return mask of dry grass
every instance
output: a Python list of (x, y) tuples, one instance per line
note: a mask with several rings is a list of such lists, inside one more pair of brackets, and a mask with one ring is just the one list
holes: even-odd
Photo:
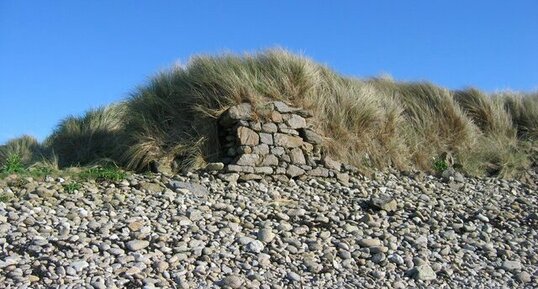
[(4, 145), (0, 146), (0, 165), (4, 163), (9, 156), (14, 155), (19, 156), (22, 164), (28, 166), (40, 160), (44, 153), (43, 149), (39, 143), (34, 137), (25, 135), (23, 136), (9, 141)]
[(345, 77), (307, 58), (276, 49), (256, 54), (208, 56), (195, 56), (183, 67), (178, 66), (158, 74), (145, 85), (138, 88), (125, 103), (88, 112), (84, 117), (71, 117), (63, 121), (45, 144), (56, 153), (62, 166), (93, 163), (98, 159), (110, 159), (130, 169), (145, 170), (157, 163), (175, 171), (183, 169), (203, 167), (206, 162), (219, 160), (220, 147), (217, 129), (217, 117), (231, 105), (248, 102), (257, 108), (270, 101), (279, 100), (311, 110), (315, 116), (312, 120), (315, 127), (326, 136), (325, 151), (339, 159), (365, 170), (390, 166), (402, 169), (415, 167), (424, 170), (431, 170), (434, 159), (445, 153), (451, 153), (467, 172), (477, 175), (485, 174), (494, 166), (501, 167), (501, 175), (509, 176), (528, 165), (527, 156), (520, 148), (523, 141), (531, 141), (538, 136), (538, 94), (524, 96), (513, 93), (506, 93), (492, 98), (475, 89), (452, 92), (429, 83), (398, 83), (387, 77), (364, 80)]

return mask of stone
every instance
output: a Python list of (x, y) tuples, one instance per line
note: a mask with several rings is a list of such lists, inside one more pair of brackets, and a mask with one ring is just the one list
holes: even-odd
[(328, 177), (329, 175), (329, 170), (325, 168), (321, 167), (317, 167), (307, 172), (309, 175), (313, 176), (324, 177)]
[(286, 171), (286, 173), (287, 175), (292, 178), (300, 176), (304, 174), (305, 172), (306, 171), (294, 165), (289, 165)]
[(388, 256), (388, 260), (391, 262), (396, 264), (397, 265), (402, 265), (404, 264), (404, 260), (400, 255), (396, 254), (392, 254)]
[(166, 271), (169, 267), (169, 264), (167, 262), (163, 261), (158, 261), (154, 263), (154, 267), (158, 272), (162, 273)]
[(349, 180), (350, 180), (349, 174), (345, 173), (337, 173), (336, 176), (337, 178), (342, 184), (347, 185), (349, 184)]
[(271, 120), (275, 123), (281, 123), (283, 120), (282, 116), (279, 112), (275, 111), (272, 111), (271, 114)]
[(150, 243), (148, 241), (144, 240), (132, 240), (126, 243), (126, 248), (130, 250), (131, 251), (136, 251), (141, 250), (149, 246)]
[(229, 173), (225, 174), (219, 174), (218, 177), (222, 180), (226, 182), (232, 183), (236, 183), (239, 178), (239, 174), (235, 173)]
[(144, 222), (140, 220), (136, 220), (129, 222), (128, 227), (132, 232), (138, 231), (144, 226)]
[(272, 123), (264, 123), (262, 126), (262, 131), (268, 133), (276, 133), (278, 130), (278, 128), (276, 124)]
[(290, 154), (291, 162), (296, 165), (299, 165), (306, 164), (306, 160), (302, 151), (300, 148), (295, 148), (291, 150)]
[(243, 279), (236, 275), (231, 275), (226, 277), (222, 280), (222, 284), (230, 288), (242, 288), (243, 283)]
[(141, 183), (140, 184), (140, 189), (146, 190), (146, 191), (155, 193), (164, 191), (164, 187), (159, 184), (151, 182), (143, 182)]
[(298, 129), (305, 128), (307, 124), (305, 119), (302, 117), (295, 114), (292, 114), (288, 120), (287, 119), (286, 123), (290, 128), (294, 129)]
[(276, 146), (278, 146), (286, 148), (293, 148), (300, 147), (303, 143), (303, 141), (301, 137), (296, 136), (292, 136), (280, 133), (276, 133), (274, 136), (274, 141)]
[(76, 272), (80, 272), (81, 271), (89, 266), (89, 264), (87, 261), (83, 260), (77, 260), (70, 263), (70, 267), (74, 269)]
[(290, 271), (291, 272), (288, 272), (286, 277), (291, 281), (294, 282), (300, 282), (301, 280), (301, 276), (298, 274), (294, 272)]
[(243, 154), (237, 159), (235, 163), (238, 165), (245, 166), (249, 166), (253, 167), (257, 165), (258, 164), (260, 160), (260, 156), (256, 154)]
[(294, 112), (300, 109), (294, 108), (293, 108), (289, 106), (285, 103), (281, 101), (274, 101), (273, 104), (274, 109), (280, 113), (289, 113)]
[(252, 153), (255, 154), (261, 155), (261, 156), (269, 154), (270, 150), (268, 145), (263, 143), (259, 145), (253, 147)]
[(189, 191), (193, 194), (197, 196), (203, 196), (209, 194), (209, 190), (205, 187), (202, 185), (195, 183), (189, 182), (185, 182), (173, 180), (169, 182), (169, 187), (173, 190), (183, 189)]
[(334, 160), (328, 156), (325, 156), (323, 159), (323, 163), (326, 168), (334, 170), (338, 172), (341, 170), (341, 166), (342, 166), (340, 162)]
[(377, 247), (382, 245), (380, 240), (378, 239), (364, 238), (366, 239), (362, 239), (357, 242), (361, 247), (364, 247), (368, 248), (373, 247)]
[(255, 174), (262, 174), (269, 175), (273, 174), (274, 171), (273, 168), (264, 166), (260, 167), (255, 167), (254, 170)]
[(271, 149), (271, 153), (276, 156), (280, 156), (285, 154), (286, 152), (284, 148), (282, 147), (274, 147), (272, 148)]
[(303, 262), (304, 266), (306, 267), (307, 271), (314, 273), (318, 273), (323, 269), (323, 265), (322, 265), (317, 262), (312, 258), (305, 258)]
[(252, 106), (247, 103), (243, 103), (238, 105), (230, 107), (224, 114), (220, 117), (219, 122), (221, 125), (228, 126), (239, 120), (251, 120), (252, 118)]
[(273, 138), (272, 134), (268, 133), (259, 133), (260, 141), (263, 144), (270, 145), (274, 145)]
[(380, 210), (383, 210), (387, 212), (393, 212), (397, 210), (398, 209), (398, 205), (395, 199), (394, 199), (390, 196), (385, 194), (381, 194), (381, 195), (371, 197), (370, 202), (371, 206)]
[(279, 161), (277, 157), (274, 155), (270, 154), (265, 156), (260, 164), (260, 166), (278, 166)]
[(266, 227), (261, 229), (260, 229), (258, 233), (258, 240), (263, 241), (261, 242), (267, 243), (271, 242), (277, 236), (272, 232), (271, 228)]
[(517, 278), (520, 282), (524, 283), (528, 283), (532, 281), (531, 276), (528, 272), (527, 272), (524, 271), (517, 274)]
[(257, 131), (261, 131), (261, 123), (258, 121), (254, 121), (256, 122), (251, 121), (250, 123), (249, 121), (249, 127), (254, 130)]
[(239, 127), (237, 130), (237, 136), (238, 144), (241, 145), (254, 146), (259, 144), (260, 139), (258, 133), (251, 129), (246, 127)]
[(522, 268), (521, 262), (519, 261), (515, 261), (507, 260), (502, 263), (502, 268), (508, 271), (520, 271)]
[(216, 162), (214, 163), (209, 163), (205, 166), (205, 170), (210, 171), (220, 171), (224, 169), (224, 163), (220, 162)]
[(258, 240), (253, 240), (247, 244), (246, 247), (247, 250), (254, 253), (260, 253), (264, 248), (264, 246), (262, 242)]
[(435, 280), (437, 276), (435, 272), (429, 265), (426, 264), (417, 266), (413, 269), (413, 273), (412, 275), (416, 280), (420, 280), (427, 281)]

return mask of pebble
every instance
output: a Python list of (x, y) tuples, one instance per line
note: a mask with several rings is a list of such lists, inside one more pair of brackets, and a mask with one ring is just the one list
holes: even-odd
[[(419, 180), (393, 172), (376, 172), (373, 178), (340, 171), (350, 177), (345, 181), (312, 177), (274, 182), (270, 180), (226, 181), (217, 173), (193, 173), (186, 175), (133, 175), (123, 182), (82, 182), (80, 193), (62, 194), (56, 179), (49, 183), (41, 179), (30, 181), (30, 188), (42, 187), (47, 199), (38, 195), (26, 197), (24, 189), (0, 185), (0, 193), (8, 190), (15, 196), (0, 206), (0, 284), (7, 288), (212, 288), (219, 285), (228, 288), (285, 288), (289, 287), (320, 288), (420, 288), (424, 287), (447, 288), (497, 288), (532, 285), (537, 271), (536, 254), (538, 232), (534, 215), (538, 202), (537, 190), (515, 181), (485, 178), (466, 178), (457, 186), (434, 176), (425, 176)], [(388, 207), (372, 207), (372, 201), (379, 193), (388, 195)]]
[(126, 243), (127, 250), (128, 249), (132, 251), (136, 251), (141, 250), (149, 246), (150, 243), (148, 241), (144, 240), (133, 240)]

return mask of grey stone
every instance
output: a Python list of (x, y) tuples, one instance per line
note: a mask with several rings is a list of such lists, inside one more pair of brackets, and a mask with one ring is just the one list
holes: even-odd
[(260, 165), (263, 166), (277, 166), (279, 161), (277, 157), (271, 154), (270, 155), (266, 155), (263, 159)]
[(286, 173), (287, 175), (292, 178), (303, 175), (305, 172), (304, 170), (294, 165), (289, 165), (286, 171)]
[(291, 281), (296, 282), (300, 282), (301, 280), (301, 276), (298, 274), (294, 272), (291, 271), (287, 273), (287, 278)]
[(276, 124), (272, 123), (264, 123), (262, 126), (262, 131), (266, 132), (267, 133), (274, 133), (278, 131), (278, 128)]
[(243, 284), (243, 279), (236, 275), (231, 275), (226, 277), (222, 280), (222, 284), (230, 288), (241, 288)]
[(528, 272), (527, 272), (524, 271), (517, 274), (517, 278), (520, 282), (524, 283), (528, 283), (532, 281), (531, 276)]
[(221, 162), (217, 162), (215, 163), (208, 163), (205, 168), (205, 170), (212, 171), (220, 171), (224, 169), (225, 164)]
[(291, 162), (294, 164), (299, 165), (306, 164), (306, 160), (302, 151), (300, 148), (296, 148), (292, 149), (290, 154)]
[(425, 264), (426, 265), (422, 265), (416, 266), (413, 270), (413, 277), (418, 280), (429, 281), (434, 280), (438, 277), (437, 276), (435, 272), (429, 265)]
[(285, 103), (281, 101), (277, 101), (273, 102), (274, 109), (280, 113), (290, 113), (298, 110), (300, 109), (290, 107)]
[(89, 266), (89, 263), (87, 261), (83, 260), (78, 260), (70, 263), (70, 267), (72, 267), (76, 272), (80, 272), (81, 271)]
[(362, 239), (357, 242), (361, 247), (366, 247), (368, 248), (373, 247), (377, 247), (382, 245), (380, 240), (378, 239), (364, 238), (366, 239)]
[(235, 173), (229, 173), (225, 174), (219, 174), (219, 178), (223, 180), (224, 181), (231, 183), (236, 183), (239, 178), (239, 174)]
[(264, 248), (264, 246), (262, 242), (258, 240), (253, 240), (247, 244), (246, 249), (251, 252), (256, 253), (260, 253)]
[(144, 240), (132, 240), (126, 243), (126, 248), (130, 250), (131, 251), (136, 251), (141, 250), (149, 246), (150, 243), (148, 241)]
[(243, 154), (237, 159), (235, 163), (238, 165), (245, 166), (249, 166), (253, 167), (257, 165), (258, 164), (260, 160), (260, 156), (256, 154)]
[(265, 227), (263, 228), (261, 228), (258, 233), (258, 240), (267, 243), (271, 242), (277, 236), (272, 232), (271, 228)]
[(329, 176), (329, 170), (325, 168), (321, 167), (317, 167), (307, 172), (308, 174), (312, 176), (327, 177)]
[(260, 138), (260, 142), (263, 144), (272, 145), (274, 144), (273, 139), (273, 138), (272, 134), (268, 133), (259, 133)]
[(225, 119), (228, 118), (232, 120), (251, 120), (252, 118), (252, 106), (248, 103), (242, 103), (238, 105), (236, 105), (231, 107), (224, 113), (223, 118), (225, 118), (224, 123), (229, 123), (231, 122)]
[(521, 262), (516, 260), (516, 261), (507, 260), (502, 263), (502, 268), (509, 271), (520, 271), (522, 268)]
[(340, 162), (334, 160), (328, 156), (325, 156), (323, 159), (323, 164), (328, 168), (339, 172), (341, 170), (341, 166), (342, 166)]
[(385, 194), (383, 194), (376, 196), (372, 196), (370, 200), (370, 204), (375, 208), (389, 212), (393, 212), (397, 210), (398, 208), (398, 204), (395, 199), (390, 196)]
[(261, 166), (263, 167), (256, 167), (254, 168), (254, 172), (257, 174), (264, 174), (268, 175), (273, 174), (274, 171), (273, 168), (265, 166)]
[(261, 145), (254, 146), (252, 152), (253, 154), (257, 154), (262, 156), (265, 155), (269, 154), (270, 150), (268, 145), (266, 144), (259, 144)]
[(195, 183), (189, 182), (185, 182), (174, 180), (173, 180), (169, 182), (169, 187), (174, 190), (181, 189), (187, 190), (197, 196), (201, 196), (209, 194), (209, 192), (207, 188), (202, 185)]
[(292, 114), (288, 120), (286, 122), (289, 127), (293, 129), (296, 129), (305, 128), (307, 124), (306, 125), (306, 120), (302, 117), (295, 114)]

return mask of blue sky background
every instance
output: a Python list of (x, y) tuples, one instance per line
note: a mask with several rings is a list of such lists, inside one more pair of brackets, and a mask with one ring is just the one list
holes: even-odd
[(399, 80), (427, 80), (452, 89), (474, 86), (487, 91), (506, 89), (521, 90), (538, 90), (538, 0), (520, 1), (437, 1), (427, 0), (405, 1), (169, 1), (22, 1), (0, 0), (0, 143), (22, 134), (31, 134), (43, 140), (62, 118), (72, 114), (79, 115), (88, 109), (123, 99), (137, 86), (142, 84), (157, 71), (167, 68), (176, 61), (185, 62), (195, 53), (248, 52), (278, 46), (302, 53), (344, 74), (364, 77), (388, 74)]

